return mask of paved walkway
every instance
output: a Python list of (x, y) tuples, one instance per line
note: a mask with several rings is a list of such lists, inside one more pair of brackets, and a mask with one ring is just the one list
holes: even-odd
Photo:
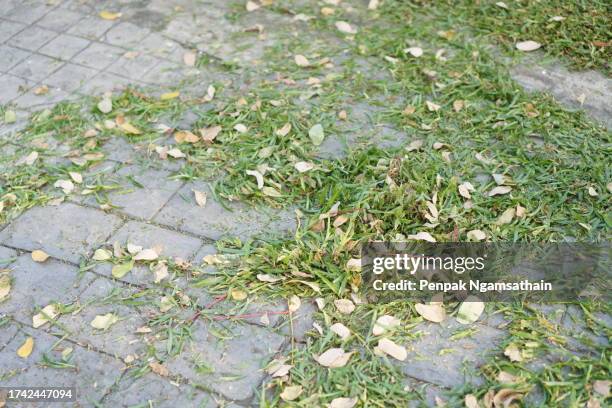
[[(202, 267), (202, 275), (211, 271), (204, 258), (214, 253), (214, 241), (227, 236), (249, 237), (261, 233), (281, 233), (295, 229), (295, 214), (232, 204), (232, 213), (214, 200), (207, 185), (167, 178), (176, 167), (166, 161), (142, 166), (143, 153), (120, 139), (106, 145), (106, 160), (83, 176), (107, 176), (121, 187), (107, 197), (116, 208), (104, 211), (94, 199), (72, 198), (60, 204), (31, 208), (9, 224), (0, 227), (0, 260), (12, 273), (14, 283), (10, 299), (0, 305), (0, 385), (76, 385), (80, 391), (79, 406), (129, 406), (152, 401), (154, 406), (249, 406), (257, 402), (256, 393), (267, 375), (260, 369), (291, 346), (292, 340), (300, 341), (311, 326), (312, 305), (304, 305), (293, 319), (293, 330), (287, 330), (286, 304), (236, 303), (193, 287), (202, 277), (177, 274), (159, 284), (147, 265), (139, 265), (129, 274), (113, 280), (110, 265), (84, 266), (98, 248), (126, 252), (128, 243), (148, 248), (156, 247), (177, 266), (185, 262)], [(196, 84), (190, 88), (194, 95), (205, 95), (209, 84), (220, 80), (237, 89), (248, 80), (242, 72), (230, 73), (209, 65), (200, 69), (184, 62), (185, 54), (196, 49), (218, 62), (252, 68), (260, 62), (264, 51), (297, 23), (294, 16), (263, 9), (233, 19), (231, 15), (243, 2), (174, 0), (122, 1), (52, 0), (3, 0), (0, 9), (0, 104), (16, 105), (17, 123), (0, 126), (0, 135), (6, 142), (23, 125), (30, 112), (50, 107), (58, 102), (120, 89), (130, 83), (160, 94), (176, 88), (179, 83)], [(461, 384), (466, 379), (461, 368), (466, 357), (474, 365), (483, 360), (482, 349), (492, 349), (503, 334), (503, 321), (493, 316), (477, 324), (477, 335), (451, 344), (452, 326), (422, 324), (427, 336), (412, 345), (411, 356), (428, 355), (429, 359), (414, 358), (402, 368), (414, 385), (429, 384), (432, 391)], [(54, 321), (34, 328), (32, 319), (39, 309), (56, 302), (66, 306)], [(90, 326), (95, 317), (112, 313), (120, 319), (103, 331)], [(607, 122), (611, 114), (600, 100), (586, 100), (596, 116)], [(34, 351), (26, 359), (15, 354), (29, 336), (34, 339)], [(209, 204), (200, 208), (192, 197), (192, 190), (208, 192)], [(591, 94), (588, 77), (571, 81), (577, 97), (581, 94), (580, 85)], [(51, 256), (42, 263), (32, 261), (33, 250), (42, 250)], [(554, 80), (540, 86), (534, 79), (533, 87), (551, 90), (564, 85)], [(257, 23), (266, 27), (265, 35), (241, 35), (247, 30), (258, 30)], [(122, 14), (112, 21), (99, 16), (104, 9)], [(534, 71), (522, 66), (516, 75), (527, 78)], [(463, 349), (461, 355), (440, 353), (450, 347)], [(606, 90), (610, 94), (610, 81), (598, 77)], [(562, 306), (553, 312), (562, 318), (566, 311)], [(133, 376), (149, 368), (144, 377)], [(195, 119), (185, 117), (184, 125)]]

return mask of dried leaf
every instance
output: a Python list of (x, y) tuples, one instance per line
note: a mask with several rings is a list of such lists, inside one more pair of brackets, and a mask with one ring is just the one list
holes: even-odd
[(140, 130), (128, 122), (124, 122), (118, 126), (127, 134), (131, 134), (138, 135), (142, 133)]
[(298, 54), (294, 56), (294, 60), (297, 66), (298, 65), (300, 67), (308, 67), (310, 64), (309, 60), (304, 56), (300, 54)]
[(351, 398), (339, 397), (341, 398), (336, 398), (331, 401), (328, 408), (352, 408), (356, 405), (358, 401), (358, 397)]
[(199, 131), (203, 141), (210, 143), (211, 142), (217, 137), (220, 132), (221, 132), (222, 128), (221, 126), (214, 126), (207, 128), (203, 128)]
[(482, 241), (482, 240), (486, 239), (486, 233), (481, 230), (477, 229), (468, 232), (467, 235), (468, 240), (473, 241)]
[(386, 338), (381, 338), (378, 343), (377, 349), (381, 351), (400, 361), (404, 361), (407, 357), (407, 351), (405, 347), (401, 346)]
[(498, 195), (504, 195), (512, 191), (512, 187), (508, 186), (497, 186), (491, 190), (486, 194), (490, 197), (492, 197)]
[(103, 19), (112, 21), (117, 19), (121, 17), (122, 15), (122, 13), (117, 12), (113, 12), (105, 10), (104, 10), (99, 13), (99, 16)]
[(207, 197), (206, 193), (198, 190), (192, 189), (193, 193), (194, 193), (195, 199), (196, 202), (199, 207), (205, 207), (207, 201)]
[(588, 190), (588, 195), (592, 197), (597, 197), (599, 195), (595, 188), (594, 188), (591, 186), (589, 186), (587, 192)]
[(446, 318), (446, 314), (445, 310), (443, 306), (439, 304), (416, 304), (415, 308), (418, 314), (422, 316), (426, 320), (438, 323), (444, 321)]
[(291, 130), (292, 129), (292, 125), (290, 123), (286, 123), (286, 124), (275, 132), (276, 134), (277, 135), (283, 137), (287, 135)]
[(515, 211), (516, 211), (514, 207), (513, 207), (506, 209), (499, 217), (494, 224), (499, 225), (503, 225), (511, 223), (515, 215)]
[(473, 323), (478, 320), (478, 319), (483, 312), (485, 307), (484, 303), (474, 296), (468, 296), (458, 309), (457, 317), (457, 321), (462, 324), (469, 324)]
[(179, 131), (174, 134), (174, 138), (177, 143), (195, 143), (199, 141), (199, 137), (193, 133), (189, 131)]
[(476, 397), (472, 394), (467, 394), (464, 399), (464, 403), (466, 408), (479, 408), (478, 401)]
[(246, 6), (245, 6), (247, 11), (250, 12), (254, 11), (260, 8), (261, 6), (255, 2), (253, 1), (247, 1)]
[(441, 106), (434, 103), (430, 101), (426, 101), (426, 105), (429, 111), (432, 112), (438, 111), (441, 107)]
[(149, 363), (149, 367), (151, 371), (163, 377), (167, 377), (169, 375), (169, 371), (166, 367), (161, 364), (157, 362), (154, 361)]
[(315, 301), (319, 310), (323, 310), (326, 304), (325, 300), (322, 298), (316, 298)]
[(120, 279), (124, 277), (127, 273), (131, 271), (134, 265), (134, 260), (130, 260), (130, 261), (120, 264), (114, 265), (112, 268), (111, 272), (112, 276), (118, 279)]
[(111, 258), (112, 256), (111, 252), (105, 249), (101, 248), (95, 251), (93, 255), (92, 259), (96, 261), (105, 261)]
[(504, 351), (504, 355), (508, 357), (511, 361), (515, 362), (519, 362), (523, 360), (523, 358), (521, 352), (516, 345), (512, 343), (512, 344), (508, 345)]
[(393, 316), (387, 315), (383, 315), (378, 318), (374, 326), (372, 331), (374, 336), (378, 336), (384, 333), (388, 330), (391, 330), (400, 325), (400, 320)]
[(466, 103), (462, 100), (455, 100), (453, 103), (453, 108), (455, 112), (459, 112), (460, 111), (464, 108), (465, 104)]
[(154, 249), (150, 248), (146, 249), (144, 249), (136, 254), (133, 259), (133, 260), (138, 261), (149, 261), (156, 260), (159, 256), (158, 252)]
[(339, 312), (343, 314), (351, 314), (355, 309), (355, 305), (351, 300), (347, 299), (336, 299), (335, 301), (334, 299), (334, 304)]
[(158, 283), (165, 279), (169, 276), (167, 264), (162, 262), (156, 265), (153, 270), (154, 275), (155, 277), (153, 282)]
[(337, 21), (335, 24), (336, 28), (340, 31), (347, 34), (355, 34), (357, 33), (357, 29), (351, 26), (348, 22), (342, 21)]
[(255, 170), (246, 170), (246, 174), (252, 176), (256, 178), (257, 186), (260, 191), (264, 186), (264, 181), (263, 176), (259, 171)]
[(6, 110), (4, 114), (4, 121), (6, 124), (10, 124), (16, 122), (17, 118), (15, 111), (8, 109), (10, 110)]
[(54, 187), (63, 189), (64, 194), (69, 194), (73, 191), (75, 187), (71, 180), (65, 180), (61, 179), (63, 180), (58, 180), (54, 183)]
[(352, 258), (347, 261), (346, 266), (347, 270), (352, 271), (361, 271), (361, 258)]
[(180, 149), (176, 148), (173, 148), (166, 151), (166, 154), (174, 158), (185, 158), (186, 156)]
[(516, 211), (516, 216), (519, 218), (523, 218), (526, 214), (526, 208), (523, 207), (519, 204), (517, 204)]
[(292, 401), (296, 399), (302, 394), (303, 390), (302, 386), (298, 385), (296, 386), (291, 386), (285, 387), (280, 396), (283, 401)]
[(458, 186), (458, 190), (461, 196), (467, 199), (471, 199), (471, 194), (475, 189), (471, 183), (469, 182), (464, 182)]
[(276, 189), (272, 187), (267, 186), (262, 188), (262, 192), (264, 195), (277, 198), (282, 196), (282, 194)]
[(346, 352), (341, 348), (332, 348), (322, 353), (319, 357), (315, 356), (315, 360), (321, 365), (325, 367), (331, 368), (335, 368), (344, 367), (348, 362), (353, 353), (354, 352)]
[(512, 402), (522, 400), (522, 394), (513, 389), (502, 389), (497, 392), (493, 398), (493, 404), (495, 408), (507, 408), (511, 406)]
[(370, 10), (374, 10), (378, 8), (379, 4), (379, 0), (370, 0), (368, 4), (368, 9)]
[(49, 257), (49, 255), (45, 252), (41, 250), (36, 250), (32, 251), (31, 256), (32, 260), (39, 263), (45, 262)]
[(249, 130), (248, 129), (244, 124), (238, 123), (240, 124), (236, 124), (233, 129), (237, 131), (237, 132), (243, 134), (241, 133), (245, 133)]
[(436, 240), (430, 233), (426, 232), (420, 232), (415, 235), (409, 235), (408, 234), (407, 239), (421, 241), (425, 241), (430, 242), (435, 244)]
[(321, 145), (323, 141), (325, 136), (323, 126), (320, 124), (316, 124), (310, 128), (309, 132), (309, 136), (312, 142), (315, 146), (317, 146)]
[(189, 51), (185, 53), (184, 52), (183, 59), (184, 64), (191, 67), (195, 66), (197, 58), (197, 54), (193, 51)]
[(537, 42), (530, 40), (526, 41), (516, 43), (516, 48), (521, 51), (526, 52), (530, 52), (539, 49), (541, 46), (541, 44)]
[(350, 330), (346, 326), (341, 323), (334, 323), (330, 328), (331, 331), (339, 336), (342, 340), (346, 340), (350, 335), (351, 334)]
[(104, 315), (98, 315), (91, 321), (90, 325), (94, 328), (100, 330), (107, 330), (114, 324), (120, 320), (114, 313), (109, 313)]
[(97, 105), (98, 110), (101, 112), (106, 114), (111, 112), (113, 107), (111, 98), (103, 98)]
[(32, 337), (28, 337), (24, 342), (19, 348), (17, 351), (17, 355), (22, 358), (26, 358), (29, 357), (33, 350), (34, 344), (34, 340)]
[(269, 274), (257, 274), (257, 279), (260, 281), (270, 283), (274, 283), (282, 280), (283, 279), (279, 277), (275, 277)]
[(32, 320), (32, 324), (33, 328), (38, 328), (49, 322), (51, 320), (58, 316), (59, 312), (54, 304), (51, 304), (44, 307), (41, 312), (33, 316)]
[(178, 98), (180, 96), (180, 92), (178, 91), (173, 91), (175, 92), (170, 92), (161, 94), (160, 96), (160, 100), (170, 100)]
[(309, 171), (313, 169), (314, 167), (314, 163), (309, 162), (305, 162), (301, 161), (302, 162), (296, 162), (294, 166), (296, 170), (300, 173), (304, 173)]
[(497, 378), (498, 382), (502, 383), (503, 384), (512, 384), (517, 382), (518, 379), (519, 378), (509, 373), (504, 371), (500, 371), (498, 374)]
[(233, 300), (241, 301), (246, 299), (248, 296), (248, 295), (245, 291), (238, 289), (233, 289), (230, 291), (230, 295)]
[(418, 58), (422, 56), (423, 55), (423, 51), (422, 48), (418, 47), (410, 47), (406, 49), (403, 51), (411, 55), (416, 58)]
[(597, 393), (605, 397), (608, 397), (610, 393), (610, 388), (612, 384), (612, 381), (608, 380), (595, 380), (593, 384), (593, 390)]
[(290, 313), (294, 313), (295, 312), (299, 309), (301, 305), (301, 301), (299, 297), (295, 295), (292, 295), (288, 300), (288, 309)]

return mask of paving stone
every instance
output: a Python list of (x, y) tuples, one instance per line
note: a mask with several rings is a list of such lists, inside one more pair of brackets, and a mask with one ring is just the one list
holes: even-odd
[(82, 14), (74, 12), (69, 10), (56, 8), (48, 13), (36, 23), (39, 26), (56, 31), (62, 32), (67, 30), (68, 28), (77, 23), (80, 23), (84, 17)]
[[(109, 200), (113, 205), (118, 206), (120, 211), (131, 216), (149, 220), (156, 214), (179, 188), (182, 185), (180, 181), (167, 179), (171, 175), (167, 172), (151, 169), (144, 169), (136, 165), (130, 165), (118, 170), (117, 175), (123, 188), (109, 193), (108, 196)], [(140, 184), (142, 187), (133, 184), (128, 177)]]
[(90, 40), (99, 40), (116, 22), (102, 19), (97, 15), (94, 16), (85, 16), (82, 20), (67, 31), (68, 34), (70, 34), (86, 38)]
[[(19, 326), (10, 320), (6, 320), (2, 321), (0, 319), (0, 352), (2, 352), (4, 348), (8, 345), (17, 333), (19, 329)], [(0, 372), (0, 378), (1, 376), (1, 370)]]
[[(511, 68), (511, 75), (518, 83), (529, 91), (537, 91), (548, 92), (564, 105), (577, 109), (583, 109), (591, 116), (605, 125), (608, 129), (612, 128), (612, 107), (609, 102), (612, 91), (612, 80), (595, 71), (579, 72), (571, 72), (560, 63), (554, 63), (543, 65), (536, 62), (529, 61)], [(585, 98), (582, 106), (578, 99), (582, 94)]]
[(173, 59), (175, 62), (182, 63), (182, 56), (184, 52), (183, 48), (176, 42), (166, 38), (157, 33), (151, 33), (139, 43), (138, 50), (160, 58)]
[(12, 316), (21, 323), (31, 325), (31, 319), (37, 308), (42, 308), (53, 302), (71, 303), (81, 291), (85, 289), (95, 276), (90, 273), (80, 276), (76, 267), (63, 263), (52, 258), (43, 263), (39, 263), (32, 261), (30, 252), (20, 256), (11, 266), (12, 289), (7, 300), (0, 304), (0, 313), (5, 313)]
[(109, 91), (117, 91), (125, 89), (129, 85), (135, 82), (114, 74), (110, 74), (105, 72), (101, 72), (85, 82), (79, 89), (80, 93), (91, 94), (102, 94)]
[[(92, 406), (120, 379), (124, 365), (120, 362), (113, 358), (84, 348), (40, 331), (23, 328), (8, 346), (3, 361), (3, 366), (0, 370), (13, 371), (19, 373), (3, 382), (3, 386), (45, 385), (57, 387), (76, 387), (78, 406)], [(68, 359), (68, 363), (76, 367), (74, 369), (46, 368), (42, 365), (44, 353), (51, 360), (62, 361), (62, 351), (69, 348), (73, 349)], [(16, 356), (16, 351), (23, 343), (27, 337), (32, 337), (34, 341), (34, 348), (32, 353), (26, 360)]]
[(95, 75), (97, 71), (92, 69), (69, 63), (67, 63), (49, 77), (46, 81), (48, 84), (56, 86), (68, 92), (73, 91), (80, 87), (85, 81)]
[[(264, 377), (264, 373), (261, 370), (281, 348), (284, 338), (266, 329), (250, 325), (219, 325), (209, 326), (201, 321), (197, 321), (192, 327), (193, 341), (187, 344), (180, 356), (171, 359), (165, 364), (172, 374), (179, 374), (188, 379), (195, 387), (199, 384), (208, 387), (230, 399), (239, 400), (245, 400), (251, 398)], [(225, 333), (223, 341), (212, 333)], [(210, 374), (203, 373), (210, 370)]]
[(5, 18), (18, 22), (30, 24), (38, 20), (42, 17), (53, 8), (40, 2), (32, 1), (22, 1), (17, 7), (13, 8), (10, 12), (5, 15)]
[(500, 342), (505, 336), (504, 332), (484, 325), (474, 324), (469, 326), (478, 330), (473, 336), (454, 341), (450, 339), (454, 331), (467, 328), (453, 320), (449, 320), (439, 324), (423, 323), (415, 328), (413, 332), (422, 331), (424, 336), (414, 341), (406, 341), (405, 345), (408, 351), (408, 358), (398, 365), (403, 373), (416, 379), (449, 388), (467, 383), (481, 384), (483, 379), (474, 374), (479, 366), (485, 362), (487, 356), (496, 350)]
[(146, 73), (150, 71), (150, 70), (161, 61), (154, 57), (142, 53), (132, 58), (122, 56), (107, 68), (107, 71), (116, 74), (133, 79), (138, 80), (144, 78)]
[[(259, 233), (271, 233), (275, 234), (284, 233), (295, 230), (295, 217), (290, 210), (275, 210), (263, 208), (252, 208), (240, 203), (228, 203), (227, 205), (232, 211), (226, 209), (214, 199), (212, 192), (207, 184), (199, 182), (185, 185), (162, 209), (154, 218), (156, 222), (209, 238), (218, 239), (224, 236), (236, 236), (245, 239)], [(207, 194), (207, 205), (203, 208), (198, 206), (195, 202), (192, 189), (201, 191)]]
[(17, 251), (13, 250), (13, 249), (2, 246), (0, 246), (0, 268), (5, 268), (15, 260), (18, 254)]
[(29, 52), (16, 48), (6, 45), (0, 45), (0, 54), (2, 57), (0, 60), (0, 72), (7, 72), (13, 67), (26, 58), (31, 55)]
[[(7, 41), (11, 37), (17, 33), (25, 28), (27, 26), (24, 24), (0, 19), (0, 43)], [(3, 56), (5, 51), (1, 51)]]
[(96, 210), (79, 206), (69, 203), (64, 203), (58, 206), (36, 207), (29, 210), (23, 214), (0, 233), (0, 241), (6, 245), (27, 250), (41, 249), (52, 256), (72, 262), (77, 263), (79, 258), (104, 242), (122, 222), (118, 217)]
[(66, 63), (59, 60), (38, 54), (31, 54), (28, 58), (24, 59), (21, 63), (17, 64), (10, 72), (12, 74), (35, 81), (42, 81)]
[[(77, 96), (56, 88), (49, 87), (49, 92), (43, 95), (37, 95), (33, 92), (35, 88), (31, 88), (13, 101), (18, 106), (29, 109), (35, 110), (39, 110), (52, 107), (57, 103), (76, 99)], [(57, 159), (57, 163), (69, 164), (68, 160), (64, 158), (54, 158)], [(53, 158), (49, 158), (46, 160), (50, 163)]]
[[(145, 336), (136, 333), (136, 329), (143, 326), (147, 323), (134, 306), (128, 306), (120, 300), (133, 296), (138, 290), (126, 287), (119, 283), (105, 278), (98, 278), (80, 295), (78, 299), (83, 308), (76, 314), (61, 315), (58, 320), (59, 325), (66, 330), (70, 338), (85, 346), (90, 346), (114, 356), (123, 359), (128, 355), (141, 355), (146, 347)], [(103, 331), (93, 328), (90, 324), (97, 315), (104, 315), (110, 313), (115, 314), (121, 319), (108, 329)]]
[(58, 34), (50, 30), (35, 26), (29, 26), (8, 40), (7, 43), (11, 45), (31, 51), (35, 51), (48, 42), (55, 38)]
[[(6, 104), (19, 96), (33, 84), (33, 82), (8, 74), (0, 75), (0, 88), (2, 91), (0, 94), (0, 104)], [(5, 126), (1, 127), (4, 128)]]
[(114, 45), (128, 48), (133, 47), (137, 47), (140, 41), (144, 39), (149, 34), (149, 30), (141, 28), (129, 22), (122, 22), (109, 29), (104, 36), (105, 42)]
[(61, 34), (39, 49), (39, 53), (64, 60), (69, 60), (78, 53), (86, 48), (90, 43), (89, 41), (81, 38), (66, 34)]
[(142, 81), (157, 84), (170, 84), (175, 85), (185, 78), (184, 74), (186, 71), (183, 66), (172, 62), (162, 61), (151, 69), (147, 74), (142, 77)]
[(109, 395), (104, 398), (102, 405), (112, 407), (133, 407), (140, 406), (163, 407), (192, 407), (213, 408), (219, 406), (219, 397), (214, 396), (190, 386), (186, 384), (176, 385), (154, 374), (150, 373), (142, 377), (134, 380), (130, 378), (123, 379), (116, 388), (111, 391)]
[(289, 319), (288, 316), (283, 318), (282, 328), (281, 332), (286, 335), (291, 336), (298, 342), (305, 343), (308, 332), (314, 330), (313, 326), (314, 320), (314, 315), (318, 309), (316, 305), (311, 301), (303, 301), (299, 309)]
[(92, 68), (99, 70), (103, 70), (120, 57), (125, 52), (123, 49), (105, 44), (99, 43), (93, 43), (73, 58), (73, 62)]

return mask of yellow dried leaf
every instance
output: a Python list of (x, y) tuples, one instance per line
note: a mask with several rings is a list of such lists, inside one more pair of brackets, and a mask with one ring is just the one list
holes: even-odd
[(34, 345), (34, 340), (32, 337), (28, 337), (25, 341), (17, 351), (17, 355), (22, 358), (27, 358), (32, 353)]
[(41, 250), (35, 250), (31, 253), (31, 257), (33, 261), (41, 263), (46, 261), (49, 257), (49, 255), (45, 252)]
[(173, 91), (175, 92), (170, 92), (162, 94), (160, 97), (161, 100), (169, 100), (174, 99), (180, 96), (180, 92), (178, 91)]
[(123, 122), (123, 123), (119, 125), (119, 126), (125, 133), (130, 134), (138, 135), (142, 133), (140, 130), (128, 122)]
[(105, 10), (104, 10), (99, 13), (99, 16), (103, 19), (112, 21), (117, 19), (121, 17), (122, 15), (122, 13), (116, 12), (112, 12)]

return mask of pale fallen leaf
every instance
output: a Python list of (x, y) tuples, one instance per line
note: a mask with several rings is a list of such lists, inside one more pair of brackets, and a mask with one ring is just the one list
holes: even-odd
[(44, 95), (48, 93), (49, 91), (49, 89), (47, 85), (42, 85), (40, 86), (35, 88), (33, 92), (36, 95)]
[(511, 223), (515, 215), (516, 209), (513, 207), (506, 209), (499, 217), (495, 222), (496, 225), (503, 225)]
[(130, 260), (130, 261), (120, 264), (114, 265), (111, 270), (111, 272), (112, 276), (118, 279), (120, 279), (124, 277), (127, 273), (131, 271), (134, 265), (134, 260)]
[(230, 295), (233, 300), (242, 301), (240, 300), (245, 300), (248, 296), (248, 295), (245, 291), (238, 289), (235, 288), (230, 291)]
[(94, 328), (100, 330), (107, 330), (114, 324), (120, 320), (114, 313), (109, 313), (104, 315), (98, 315), (91, 321), (90, 325)]
[(99, 16), (103, 19), (112, 21), (117, 19), (121, 17), (122, 15), (122, 13), (117, 12), (113, 12), (105, 10), (104, 10), (99, 13)]
[(184, 64), (191, 67), (195, 66), (197, 58), (197, 54), (193, 51), (189, 51), (185, 53), (184, 52), (183, 59)]
[(35, 151), (32, 151), (26, 156), (20, 159), (16, 164), (17, 165), (25, 164), (29, 166), (34, 164), (38, 158), (39, 157), (39, 153)]
[(347, 261), (346, 266), (347, 270), (352, 271), (360, 271), (361, 269), (361, 258), (352, 258)]
[(154, 249), (150, 248), (146, 249), (144, 249), (135, 255), (133, 259), (136, 261), (149, 261), (156, 260), (159, 256), (158, 252)]
[(378, 336), (384, 333), (389, 330), (391, 330), (400, 325), (400, 320), (393, 316), (389, 315), (383, 315), (377, 319), (372, 331), (373, 335)]
[(349, 220), (349, 218), (345, 215), (340, 215), (334, 220), (333, 225), (334, 228), (337, 228), (341, 226)]
[(276, 134), (277, 135), (283, 137), (287, 135), (291, 130), (292, 129), (292, 125), (290, 123), (286, 123), (286, 124), (275, 132)]
[(245, 6), (247, 11), (250, 12), (254, 11), (260, 8), (261, 6), (257, 3), (253, 1), (247, 1), (246, 6)]
[(282, 195), (278, 190), (273, 187), (266, 186), (261, 189), (263, 194), (270, 197), (281, 197)]
[(332, 348), (322, 353), (319, 357), (315, 356), (315, 360), (321, 365), (325, 367), (331, 368), (335, 368), (344, 367), (348, 362), (353, 353), (354, 352), (346, 352), (341, 348)]
[(301, 301), (299, 297), (295, 295), (292, 295), (288, 300), (288, 310), (291, 314), (295, 312), (299, 309), (301, 305)]
[(473, 241), (482, 241), (482, 240), (486, 239), (486, 233), (481, 230), (477, 229), (468, 232), (467, 235), (468, 240)]
[(352, 408), (357, 404), (358, 400), (357, 396), (353, 398), (340, 397), (332, 400), (329, 405), (328, 408)]
[(234, 130), (235, 130), (240, 133), (245, 133), (248, 131), (248, 127), (247, 129), (246, 125), (239, 123), (234, 126)]
[(511, 407), (513, 402), (518, 401), (522, 399), (522, 394), (514, 389), (501, 389), (494, 395), (493, 400), (493, 404), (495, 408), (507, 408)]
[(467, 394), (464, 399), (464, 403), (466, 408), (479, 408), (477, 397), (472, 394)]
[(378, 343), (378, 350), (383, 352), (400, 361), (404, 361), (407, 357), (407, 352), (406, 348), (393, 342), (393, 341), (386, 338), (381, 338)]
[(180, 92), (178, 91), (173, 91), (175, 92), (170, 92), (161, 94), (160, 96), (160, 100), (170, 100), (178, 98), (180, 96)]
[(189, 131), (178, 131), (174, 133), (174, 138), (177, 143), (194, 143), (198, 142), (200, 138), (196, 135), (193, 133)]
[(423, 146), (424, 142), (423, 140), (419, 139), (415, 140), (414, 140), (406, 147), (406, 151), (410, 152), (413, 151), (418, 150)]
[(341, 323), (334, 323), (330, 328), (331, 331), (339, 336), (342, 340), (346, 340), (350, 335), (351, 334), (350, 330), (346, 326)]
[(127, 245), (127, 251), (132, 255), (134, 255), (138, 253), (143, 250), (143, 247), (139, 245), (134, 244), (130, 242), (128, 242)]
[(357, 29), (351, 26), (348, 22), (342, 21), (337, 21), (335, 24), (336, 28), (340, 31), (347, 34), (355, 34), (357, 33)]
[(200, 207), (206, 207), (207, 197), (206, 193), (198, 190), (192, 189), (195, 198), (196, 204)]
[(165, 153), (169, 156), (173, 157), (174, 158), (185, 158), (186, 156), (180, 149), (176, 148), (174, 148), (167, 150)]
[(26, 358), (29, 357), (33, 350), (34, 344), (34, 340), (32, 337), (28, 337), (24, 342), (19, 348), (17, 351), (17, 355), (22, 358)]
[(123, 122), (123, 123), (119, 125), (119, 126), (125, 133), (130, 134), (138, 135), (142, 133), (140, 130), (128, 122)]
[(42, 309), (41, 312), (33, 316), (32, 321), (32, 327), (36, 328), (40, 327), (57, 317), (59, 313), (56, 306), (53, 304), (49, 304)]
[(429, 111), (432, 112), (438, 111), (441, 107), (441, 106), (430, 101), (426, 101), (426, 105)]
[(277, 282), (282, 280), (282, 278), (273, 276), (269, 274), (257, 274), (257, 279), (262, 282), (273, 283)]
[(518, 378), (516, 376), (504, 371), (500, 371), (497, 376), (497, 381), (503, 384), (512, 384), (517, 382)]
[(334, 299), (334, 304), (339, 312), (343, 314), (351, 314), (355, 309), (355, 305), (351, 300), (347, 299), (336, 299), (335, 301)]
[(175, 306), (175, 302), (174, 302), (172, 297), (170, 296), (164, 296), (160, 298), (160, 304), (159, 306), (160, 312), (164, 313), (170, 310)]
[(309, 162), (305, 162), (301, 161), (302, 162), (296, 162), (294, 166), (296, 170), (300, 173), (304, 173), (309, 171), (313, 169), (314, 167), (314, 163)]
[(315, 301), (319, 310), (323, 310), (325, 307), (326, 303), (324, 299), (322, 298), (316, 298)]
[(368, 9), (370, 10), (374, 10), (378, 8), (380, 2), (378, 1), (380, 0), (370, 0), (368, 4)]
[(459, 112), (460, 111), (464, 108), (465, 104), (466, 103), (462, 100), (455, 100), (453, 103), (453, 108), (455, 112)]
[(167, 377), (169, 374), (169, 370), (164, 366), (158, 362), (154, 361), (149, 363), (149, 367), (151, 371), (163, 377)]
[(523, 218), (526, 214), (526, 208), (521, 206), (520, 204), (517, 204), (516, 211), (516, 216), (519, 218)]
[(486, 194), (490, 197), (492, 197), (498, 195), (503, 195), (508, 193), (512, 191), (512, 187), (508, 186), (498, 186), (496, 187), (495, 187)]
[(204, 100), (209, 102), (213, 100), (214, 97), (216, 92), (216, 88), (212, 85), (209, 85), (208, 89), (207, 87), (207, 93), (205, 97), (204, 96)]
[(220, 132), (221, 132), (222, 128), (221, 126), (212, 126), (214, 127), (203, 128), (199, 131), (203, 141), (210, 143), (211, 142), (217, 137)]
[(4, 121), (7, 125), (8, 124), (16, 122), (17, 118), (15, 111), (9, 109), (4, 112)]
[(69, 194), (73, 191), (75, 187), (72, 181), (68, 180), (60, 179), (61, 180), (57, 180), (54, 184), (54, 187), (63, 189), (64, 194)]
[(36, 250), (32, 251), (31, 256), (32, 260), (39, 263), (45, 262), (49, 257), (49, 255), (45, 252), (41, 250)]
[(310, 64), (309, 60), (304, 56), (300, 54), (298, 54), (294, 56), (294, 60), (297, 66), (298, 65), (300, 67), (308, 67)]
[(475, 191), (475, 189), (471, 183), (469, 182), (464, 182), (458, 186), (458, 190), (461, 196), (467, 199), (471, 199), (471, 192)]
[(516, 43), (516, 48), (521, 51), (526, 52), (530, 52), (539, 49), (541, 46), (541, 44), (537, 42), (530, 40), (526, 41)]
[(257, 185), (258, 189), (262, 189), (264, 185), (264, 181), (263, 176), (259, 171), (255, 170), (246, 170), (246, 174), (252, 176), (256, 178)]
[(310, 128), (309, 132), (309, 136), (312, 142), (315, 146), (320, 146), (323, 141), (325, 136), (323, 126), (320, 124), (316, 124)]
[(511, 361), (515, 362), (519, 362), (523, 360), (522, 354), (521, 352), (516, 345), (512, 343), (512, 344), (508, 345), (504, 351), (504, 355), (508, 357)]
[(591, 186), (589, 186), (587, 192), (588, 190), (588, 195), (592, 197), (597, 197), (599, 195), (595, 188), (594, 188)]
[(407, 239), (411, 240), (424, 241), (430, 242), (435, 244), (436, 240), (430, 233), (426, 232), (420, 232), (414, 235), (409, 235), (408, 234)]
[(608, 397), (610, 393), (610, 388), (612, 384), (612, 381), (608, 380), (595, 380), (593, 384), (593, 390), (597, 393), (605, 397)]
[(444, 321), (446, 318), (446, 314), (445, 310), (443, 306), (439, 304), (416, 304), (415, 308), (418, 314), (427, 320), (438, 323)]
[[(4, 274), (2, 270), (0, 270), (0, 303), (5, 300), (8, 296), (11, 290), (11, 279), (9, 274), (5, 272)], [(4, 270), (7, 271), (8, 273), (8, 270)]]
[(292, 365), (286, 364), (284, 363), (286, 359), (274, 359), (268, 366), (268, 367), (264, 370), (274, 378), (279, 377), (283, 377), (288, 374), (293, 367)]
[(158, 264), (153, 268), (154, 277), (155, 275), (154, 282), (158, 283), (165, 279), (169, 276), (167, 264), (163, 262)]
[(334, 14), (335, 12), (335, 10), (333, 8), (329, 7), (322, 7), (321, 10), (321, 14), (325, 16), (329, 16)]
[(296, 399), (302, 394), (303, 390), (302, 386), (298, 385), (296, 386), (288, 386), (284, 388), (280, 395), (281, 399), (284, 401), (292, 401)]
[(74, 182), (79, 184), (83, 182), (83, 178), (81, 174), (76, 172), (69, 172), (69, 175)]
[(508, 9), (508, 7), (506, 3), (499, 1), (501, 2), (496, 2), (495, 4), (499, 7), (501, 8)]
[(474, 296), (468, 296), (458, 309), (457, 317), (457, 321), (462, 324), (470, 324), (476, 322), (483, 312), (485, 307), (484, 303)]
[(403, 51), (411, 55), (416, 58), (420, 57), (423, 55), (423, 51), (422, 48), (418, 47), (410, 47), (406, 49)]

